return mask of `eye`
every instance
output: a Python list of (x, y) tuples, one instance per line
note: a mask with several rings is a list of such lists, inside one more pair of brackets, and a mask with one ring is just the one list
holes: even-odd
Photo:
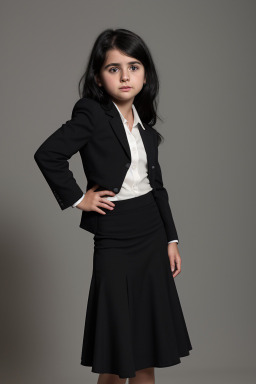
[(109, 71), (111, 74), (112, 72), (113, 74), (112, 69), (117, 69), (117, 67), (113, 67), (112, 68), (111, 67)]
[[(116, 73), (115, 69), (116, 70), (118, 70), (118, 68), (117, 67), (113, 67), (109, 69), (109, 72), (112, 73)], [(135, 65), (133, 65), (129, 68), (134, 68), (136, 69), (131, 71), (135, 71), (139, 69), (139, 67)], [(113, 69), (114, 71), (112, 71)]]

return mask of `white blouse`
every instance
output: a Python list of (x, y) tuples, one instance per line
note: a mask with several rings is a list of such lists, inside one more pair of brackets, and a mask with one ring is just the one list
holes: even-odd
[[(134, 119), (132, 130), (129, 129), (128, 122), (124, 117), (116, 104), (113, 102), (119, 113), (122, 120), (130, 148), (131, 152), (131, 165), (128, 170), (120, 190), (115, 196), (107, 196), (106, 198), (111, 201), (115, 201), (119, 200), (128, 199), (143, 195), (147, 193), (153, 189), (150, 184), (148, 177), (147, 160), (146, 152), (144, 146), (139, 130), (138, 123), (140, 123), (143, 129), (145, 129), (141, 121), (137, 111), (133, 103), (132, 107)], [(83, 200), (84, 194), (76, 203), (72, 205), (73, 208)], [(178, 240), (173, 240), (167, 243), (175, 242), (179, 243)]]

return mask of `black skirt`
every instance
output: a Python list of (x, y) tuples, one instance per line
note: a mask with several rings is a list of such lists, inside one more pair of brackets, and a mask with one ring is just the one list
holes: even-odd
[(121, 378), (128, 378), (135, 377), (138, 370), (150, 367), (166, 367), (181, 363), (180, 357), (188, 356), (192, 348), (176, 287), (172, 274), (167, 249), (168, 240), (160, 214), (151, 191), (141, 196), (124, 200), (114, 201), (115, 207), (113, 211), (103, 208), (107, 215), (99, 214), (97, 232), (94, 237), (93, 271), (90, 286), (85, 321), (81, 360), (81, 365), (92, 367), (91, 372), (116, 374)]

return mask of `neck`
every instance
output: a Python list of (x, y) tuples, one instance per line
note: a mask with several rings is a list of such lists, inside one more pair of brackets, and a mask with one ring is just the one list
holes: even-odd
[(128, 120), (133, 116), (132, 106), (133, 102), (133, 99), (128, 101), (122, 101), (113, 99), (113, 101), (118, 107), (123, 116)]

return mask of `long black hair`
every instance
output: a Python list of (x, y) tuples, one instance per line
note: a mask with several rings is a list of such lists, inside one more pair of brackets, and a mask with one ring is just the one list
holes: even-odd
[[(152, 127), (156, 124), (157, 119), (163, 120), (157, 114), (157, 103), (156, 99), (159, 91), (159, 82), (155, 66), (150, 52), (143, 39), (133, 32), (126, 29), (106, 29), (98, 36), (94, 44), (86, 66), (86, 70), (79, 81), (78, 90), (80, 98), (87, 97), (98, 101), (105, 106), (110, 105), (110, 97), (103, 87), (99, 87), (95, 80), (95, 76), (99, 74), (105, 59), (107, 51), (111, 49), (117, 49), (128, 56), (133, 57), (142, 62), (145, 69), (146, 81), (141, 91), (134, 97), (134, 104), (142, 121), (148, 124)], [(158, 145), (162, 141), (163, 137), (157, 130), (158, 138)]]

